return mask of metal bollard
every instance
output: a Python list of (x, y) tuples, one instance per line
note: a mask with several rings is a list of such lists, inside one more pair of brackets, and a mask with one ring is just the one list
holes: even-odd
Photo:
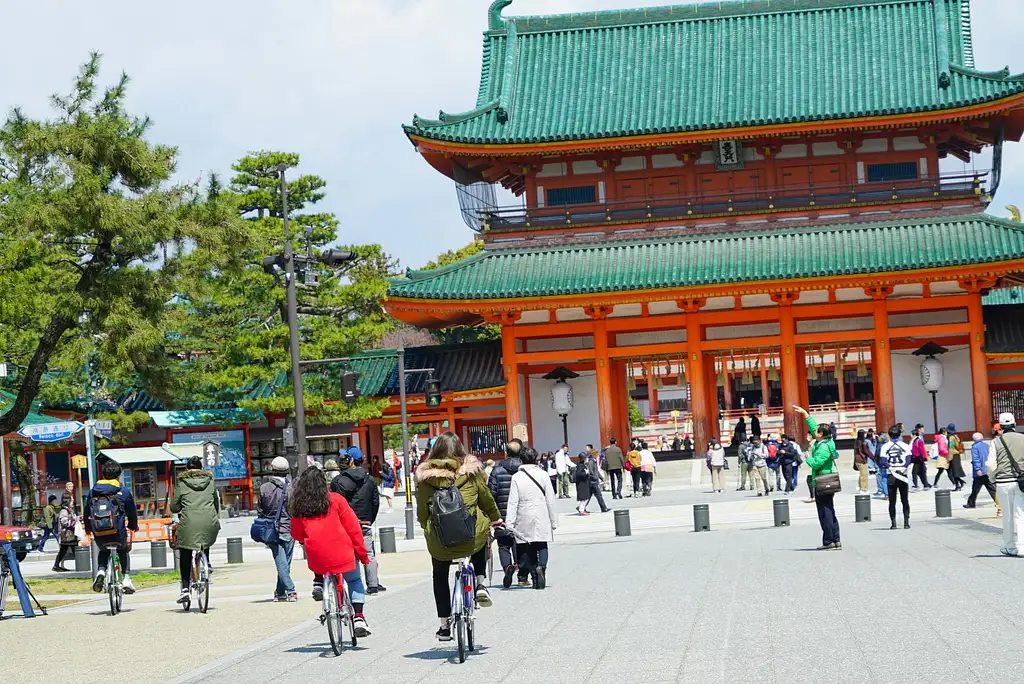
[(951, 498), (951, 494), (950, 490), (935, 490), (935, 499), (936, 517), (945, 518), (952, 517)]
[(90, 550), (90, 568), (92, 577), (94, 580), (98, 572), (98, 567), (99, 545), (95, 542), (90, 544), (89, 548)]
[(778, 499), (773, 502), (774, 524), (775, 527), (788, 527), (790, 524), (790, 518), (788, 500), (784, 499)]
[(378, 529), (379, 540), (380, 544), (380, 551), (382, 554), (389, 553), (396, 553), (395, 527), (384, 527)]
[(172, 554), (173, 558), (173, 567), (175, 572), (180, 572), (180, 553), (181, 555), (180, 549), (175, 549)]
[(150, 542), (151, 560), (151, 568), (163, 568), (167, 567), (167, 542), (162, 540), (155, 540)]
[(694, 528), (694, 532), (706, 531), (710, 531), (710, 525), (709, 504), (697, 504), (693, 506)]
[(79, 545), (75, 547), (74, 554), (75, 572), (89, 572), (91, 567), (90, 557), (90, 547)]
[(238, 564), (243, 562), (243, 556), (242, 537), (231, 537), (227, 539), (227, 564)]
[(631, 536), (630, 514), (628, 509), (616, 509), (613, 514), (614, 518), (615, 535), (620, 537)]
[(866, 494), (857, 494), (855, 497), (855, 522), (859, 523), (864, 522), (870, 522), (872, 518), (871, 509), (871, 496)]

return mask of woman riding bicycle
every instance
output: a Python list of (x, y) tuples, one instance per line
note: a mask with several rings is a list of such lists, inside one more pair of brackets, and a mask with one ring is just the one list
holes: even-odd
[[(493, 603), (485, 583), (486, 558), (491, 525), (501, 523), (500, 512), (485, 480), (483, 466), (475, 456), (468, 453), (457, 436), (451, 432), (445, 432), (436, 439), (426, 459), (422, 461), (416, 472), (418, 522), (424, 530), (428, 551), (432, 559), (433, 589), (437, 613), (442, 623), (436, 634), (439, 641), (451, 641), (451, 590), (449, 584), (450, 566), (453, 561), (469, 557), (476, 574), (476, 599), (480, 606), (487, 607)], [(437, 531), (433, 529), (430, 506), (435, 491), (456, 486), (469, 515), (475, 519), (475, 537), (460, 545), (447, 547), (443, 545)]]
[(195, 455), (187, 462), (187, 469), (180, 474), (171, 505), (171, 512), (180, 515), (176, 531), (177, 546), (180, 551), (181, 594), (177, 602), (181, 604), (188, 602), (192, 577), (193, 553), (202, 553), (209, 560), (209, 550), (216, 541), (220, 527), (219, 517), (220, 503), (212, 472), (204, 470), (201, 458)]

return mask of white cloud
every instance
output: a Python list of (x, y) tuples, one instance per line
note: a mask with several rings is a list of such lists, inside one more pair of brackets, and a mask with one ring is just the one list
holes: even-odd
[[(154, 118), (153, 139), (180, 146), (180, 172), (189, 179), (211, 170), (227, 172), (231, 162), (252, 149), (277, 149), (300, 152), (303, 171), (327, 178), (329, 194), (324, 206), (341, 216), (343, 240), (354, 242), (380, 241), (407, 266), (418, 267), (441, 251), (466, 244), (473, 236), (461, 220), (452, 183), (419, 158), (399, 127), (416, 113), (432, 116), (440, 109), (455, 111), (472, 107), (476, 96), (482, 38), (490, 0), (248, 0), (180, 0), (174, 3), (146, 3), (112, 0), (102, 3), (59, 3), (54, 0), (37, 0), (4, 7), (6, 61), (0, 67), (0, 106), (24, 105), (32, 114), (43, 114), (48, 94), (67, 89), (76, 68), (92, 49), (105, 54), (105, 74), (111, 81), (122, 68), (132, 76), (131, 107)], [(1024, 70), (1024, 59), (1015, 54), (1024, 8), (1017, 0), (974, 0), (974, 26), (978, 68)], [(505, 13), (519, 15), (608, 9), (665, 4), (664, 0), (517, 0)], [(1024, 156), (1018, 144), (1010, 144), (1005, 155), (1004, 180), (994, 212), (1009, 203), (1024, 204)]]

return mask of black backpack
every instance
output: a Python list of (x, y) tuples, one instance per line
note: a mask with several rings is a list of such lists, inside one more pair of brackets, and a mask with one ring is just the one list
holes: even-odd
[(90, 504), (90, 515), (91, 531), (94, 537), (116, 537), (124, 527), (125, 515), (115, 494), (93, 495)]
[(433, 529), (443, 547), (455, 547), (474, 539), (476, 530), (476, 517), (470, 514), (458, 487), (453, 485), (445, 488), (437, 489), (431, 497), (430, 510)]

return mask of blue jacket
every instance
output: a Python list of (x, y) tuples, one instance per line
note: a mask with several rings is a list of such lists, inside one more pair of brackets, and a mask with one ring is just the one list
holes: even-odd
[(973, 442), (971, 450), (972, 475), (976, 475), (980, 471), (983, 476), (988, 474), (987, 462), (988, 460), (990, 447), (987, 442), (981, 440)]
[[(115, 499), (119, 504), (124, 512), (127, 530), (138, 531), (138, 518), (136, 506), (133, 496), (119, 485), (112, 484), (108, 481), (100, 480), (90, 491), (86, 499), (83, 514), (83, 525), (86, 532), (91, 534), (92, 530), (90, 517), (91, 513), (91, 503), (94, 496), (113, 494)], [(126, 531), (122, 529), (119, 533), (119, 542), (123, 544), (127, 539)]]

